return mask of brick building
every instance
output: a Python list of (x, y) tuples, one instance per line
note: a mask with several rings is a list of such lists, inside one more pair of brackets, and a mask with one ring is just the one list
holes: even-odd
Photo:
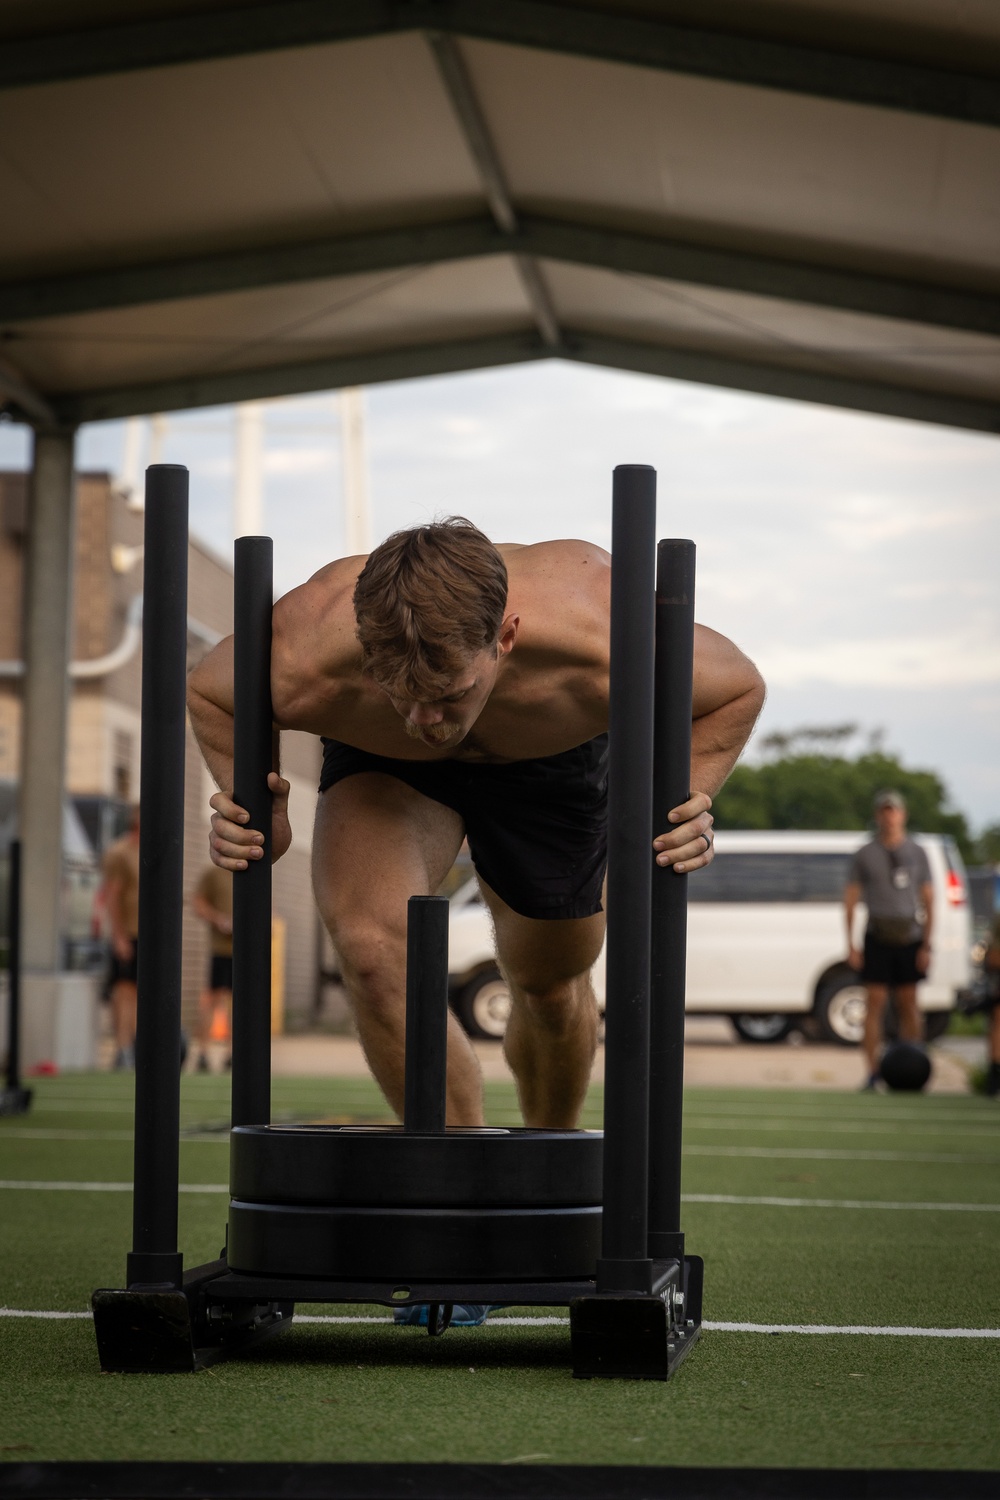
[[(142, 579), (143, 513), (113, 488), (107, 473), (78, 475), (74, 615), (66, 784), (98, 854), (121, 825), (123, 811), (139, 794), (141, 643), (137, 622)], [(282, 771), (291, 780), (295, 843), (274, 870), (274, 911), (286, 923), (284, 1001), (287, 1027), (301, 1030), (316, 1009), (320, 936), (309, 873), (312, 820), (321, 760), (319, 742), (311, 736), (292, 731), (282, 735)], [(0, 476), (0, 781), (16, 782), (19, 774), (21, 681), (21, 589), (28, 475), (3, 472)], [(183, 1016), (190, 1027), (207, 964), (207, 933), (190, 911), (189, 897), (208, 858), (209, 798), (215, 789), (189, 727), (187, 740), (184, 874), (186, 898), (183, 962)], [(189, 549), (189, 666), (232, 628), (233, 580), (231, 563), (192, 537)]]

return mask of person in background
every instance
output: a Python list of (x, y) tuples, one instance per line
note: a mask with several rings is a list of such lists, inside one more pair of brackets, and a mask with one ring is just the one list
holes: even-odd
[[(844, 893), (849, 965), (860, 972), (868, 994), (863, 1045), (868, 1071), (865, 1091), (878, 1088), (883, 1014), (890, 987), (894, 993), (900, 1040), (919, 1042), (923, 1036), (923, 1024), (917, 1003), (916, 986), (926, 975), (930, 963), (933, 914), (932, 876), (925, 851), (907, 835), (907, 809), (903, 797), (893, 789), (877, 792), (873, 807), (878, 836), (855, 854)], [(869, 913), (862, 950), (855, 945), (855, 916), (858, 903), (863, 901)]]
[[(199, 995), (199, 1013), (196, 1041), (199, 1051), (194, 1067), (199, 1072), (209, 1072), (208, 1043), (221, 1037), (228, 1041), (230, 1037), (232, 991), (232, 919), (233, 901), (231, 872), (211, 864), (202, 873), (192, 899), (193, 912), (208, 925), (210, 936), (210, 972), (207, 986)], [(227, 1058), (226, 1067), (232, 1060)]]
[(134, 1066), (134, 1051), (136, 1024), (136, 1001), (140, 824), (139, 809), (136, 805), (131, 811), (128, 831), (109, 846), (103, 859), (103, 881), (104, 907), (110, 934), (112, 957), (110, 996), (116, 1053), (113, 1065), (116, 1070)]

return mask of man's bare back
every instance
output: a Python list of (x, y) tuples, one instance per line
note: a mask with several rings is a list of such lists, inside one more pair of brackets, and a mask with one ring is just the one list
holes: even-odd
[(362, 675), (362, 656), (355, 632), (353, 592), (364, 558), (349, 558), (331, 564), (276, 605), (273, 622), (272, 695), (277, 725), (328, 736), (376, 754), (406, 760), (450, 759), (502, 761), (550, 756), (582, 743), (607, 729), (610, 559), (607, 553), (583, 541), (553, 541), (529, 546), (506, 544), (499, 547), (508, 569), (509, 591), (506, 621), (516, 621), (514, 646), (505, 656), (481, 713), (459, 741), (438, 747), (407, 735), (404, 718), (383, 690)]

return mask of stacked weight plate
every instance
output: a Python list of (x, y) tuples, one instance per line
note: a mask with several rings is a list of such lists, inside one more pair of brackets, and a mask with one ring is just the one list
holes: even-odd
[(232, 1134), (228, 1261), (232, 1271), (313, 1278), (391, 1279), (401, 1274), (414, 1281), (567, 1279), (593, 1276), (600, 1251), (603, 1136), (599, 1133), (551, 1130), (450, 1130), (432, 1135), (382, 1127), (270, 1126), (236, 1128)]

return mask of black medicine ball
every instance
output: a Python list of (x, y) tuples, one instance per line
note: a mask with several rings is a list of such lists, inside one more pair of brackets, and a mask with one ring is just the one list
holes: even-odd
[(918, 1091), (924, 1088), (931, 1076), (931, 1062), (925, 1050), (915, 1042), (899, 1041), (888, 1047), (883, 1055), (880, 1067), (881, 1077), (890, 1089), (896, 1091)]

